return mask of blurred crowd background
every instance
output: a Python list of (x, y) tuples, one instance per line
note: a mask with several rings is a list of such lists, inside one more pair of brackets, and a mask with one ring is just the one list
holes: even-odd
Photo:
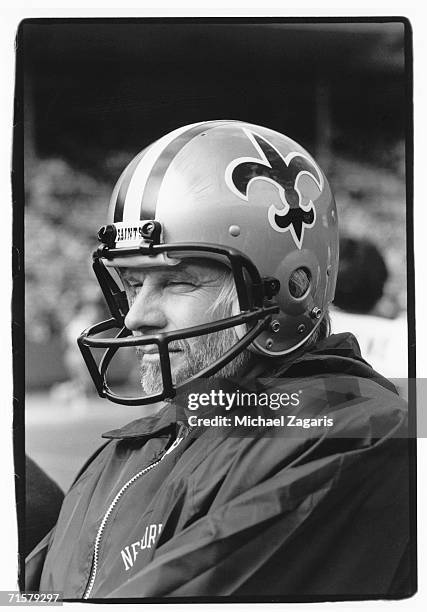
[[(262, 124), (282, 132), (298, 141), (313, 154), (329, 178), (337, 203), (342, 239), (342, 258), (337, 297), (335, 331), (359, 330), (361, 345), (383, 364), (390, 360), (389, 376), (406, 376), (406, 213), (405, 172), (406, 92), (403, 23), (346, 23), (286, 24), (261, 21), (249, 23), (209, 21), (92, 22), (67, 21), (23, 24), (24, 132), (25, 189), (26, 369), (27, 411), (52, 408), (93, 392), (74, 339), (84, 328), (107, 313), (91, 268), (91, 253), (96, 246), (96, 232), (103, 223), (111, 189), (125, 166), (138, 151), (165, 133), (182, 125), (208, 119), (231, 118)], [(378, 321), (387, 322), (378, 345)], [(346, 312), (351, 319), (340, 318)]]

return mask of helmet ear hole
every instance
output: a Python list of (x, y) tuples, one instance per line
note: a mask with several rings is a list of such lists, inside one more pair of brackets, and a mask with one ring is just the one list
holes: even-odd
[(311, 274), (308, 268), (304, 267), (299, 267), (292, 272), (289, 278), (288, 284), (289, 290), (290, 295), (295, 298), (303, 298), (308, 292), (310, 288), (311, 284)]

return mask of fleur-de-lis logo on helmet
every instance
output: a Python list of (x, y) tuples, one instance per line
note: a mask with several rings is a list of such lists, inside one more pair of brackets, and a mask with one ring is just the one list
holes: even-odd
[(225, 178), (228, 187), (241, 198), (247, 201), (250, 184), (256, 180), (269, 181), (277, 187), (283, 208), (277, 208), (273, 203), (268, 210), (268, 219), (271, 226), (276, 232), (290, 232), (297, 247), (301, 250), (303, 241), (305, 228), (313, 227), (316, 220), (316, 210), (313, 202), (321, 195), (323, 188), (323, 180), (321, 172), (313, 162), (303, 154), (298, 152), (291, 152), (285, 157), (267, 140), (254, 132), (244, 128), (245, 132), (261, 157), (255, 158), (244, 157), (233, 160), (226, 169)]

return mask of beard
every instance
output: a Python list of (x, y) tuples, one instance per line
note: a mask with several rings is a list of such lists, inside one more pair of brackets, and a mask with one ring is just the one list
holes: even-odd
[[(169, 344), (170, 351), (177, 350), (181, 351), (170, 355), (172, 379), (175, 386), (180, 384), (192, 377), (218, 359), (228, 350), (237, 343), (239, 339), (234, 328), (231, 328), (191, 339), (191, 343), (185, 339), (177, 340)], [(160, 393), (163, 389), (163, 385), (161, 372), (160, 359), (153, 361), (144, 360), (144, 354), (139, 346), (136, 350), (140, 363), (140, 381), (143, 389), (147, 395)], [(209, 378), (234, 378), (244, 371), (251, 361), (252, 355), (246, 348), (232, 360)], [(174, 358), (181, 360), (179, 366), (174, 367)]]

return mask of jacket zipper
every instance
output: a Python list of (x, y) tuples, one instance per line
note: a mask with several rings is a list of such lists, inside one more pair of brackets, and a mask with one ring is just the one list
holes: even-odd
[(184, 436), (175, 438), (175, 440), (168, 450), (157, 460), (136, 474), (128, 481), (124, 484), (115, 497), (108, 508), (99, 527), (95, 541), (92, 567), (89, 582), (83, 595), (83, 599), (88, 599), (93, 588), (97, 573), (99, 552), (101, 541), (106, 525), (111, 514), (118, 502), (125, 492), (134, 482), (156, 466), (171, 452), (175, 449), (184, 438)]

